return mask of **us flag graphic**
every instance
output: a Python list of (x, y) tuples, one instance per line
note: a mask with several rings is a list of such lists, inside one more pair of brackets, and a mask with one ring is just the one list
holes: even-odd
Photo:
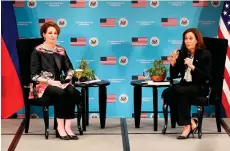
[(133, 82), (135, 80), (145, 80), (145, 77), (142, 75), (133, 75), (132, 78)]
[(116, 19), (114, 18), (101, 18), (100, 21), (100, 26), (103, 27), (115, 27), (116, 25)]
[(132, 7), (135, 8), (145, 8), (147, 5), (147, 0), (132, 0), (131, 3)]
[(132, 45), (135, 46), (146, 46), (147, 44), (147, 37), (132, 37)]
[(193, 7), (208, 7), (208, 1), (200, 0), (196, 1), (193, 1)]
[(114, 56), (109, 56), (107, 57), (101, 57), (100, 60), (100, 64), (105, 65), (115, 65), (116, 63), (116, 57)]
[(22, 0), (13, 0), (12, 3), (13, 3), (13, 7), (16, 8), (24, 8), (24, 1)]
[(77, 37), (79, 38), (71, 38), (70, 41), (70, 45), (73, 46), (85, 46), (86, 44), (86, 38), (82, 37)]
[(175, 18), (162, 18), (161, 21), (162, 26), (176, 26), (177, 24), (177, 19)]
[(161, 56), (161, 60), (164, 62), (162, 63), (166, 65), (171, 63), (169, 61), (169, 56)]
[(85, 8), (86, 4), (86, 1), (84, 0), (70, 0), (70, 7), (73, 8)]
[(39, 21), (39, 25), (40, 27), (44, 24), (48, 22), (54, 22), (54, 19), (52, 18), (42, 18), (44, 19), (39, 19), (38, 23)]
[(107, 103), (116, 103), (116, 94), (108, 94), (107, 97)]

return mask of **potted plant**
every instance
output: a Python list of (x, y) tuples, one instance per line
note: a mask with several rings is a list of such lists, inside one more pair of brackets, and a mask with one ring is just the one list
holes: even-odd
[(153, 67), (147, 70), (147, 72), (149, 72), (150, 79), (157, 82), (164, 81), (164, 80), (166, 76), (167, 69), (163, 63), (163, 61), (161, 60), (155, 60), (153, 64)]
[(79, 68), (80, 69), (83, 71), (79, 72), (75, 72), (75, 78), (81, 82), (92, 80), (96, 80), (95, 74), (94, 70), (91, 70), (88, 66), (87, 61), (84, 59), (82, 59), (80, 63)]
[(84, 69), (81, 76), (79, 80), (81, 81), (79, 82), (82, 82), (92, 80), (96, 80), (95, 73), (94, 71), (88, 68)]

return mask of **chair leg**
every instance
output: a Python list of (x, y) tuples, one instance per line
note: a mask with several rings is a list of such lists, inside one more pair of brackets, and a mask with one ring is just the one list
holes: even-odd
[(25, 105), (25, 110), (26, 118), (25, 129), (25, 133), (28, 133), (29, 129), (30, 117), (30, 105)]
[(57, 124), (56, 111), (54, 106), (54, 128), (52, 129), (56, 130), (57, 128)]
[(215, 106), (215, 112), (216, 116), (215, 114), (217, 127), (218, 132), (221, 132), (221, 128), (220, 119), (221, 118), (220, 115), (220, 103), (216, 103)]
[(58, 129), (57, 128), (57, 119), (55, 115), (54, 117), (54, 130)]
[(45, 138), (48, 139), (49, 133), (49, 107), (47, 106), (43, 106), (43, 112), (45, 127)]
[(202, 127), (203, 113), (203, 109), (205, 109), (201, 106), (197, 106), (198, 114), (198, 138), (201, 139), (202, 135)]
[(168, 105), (165, 103), (164, 102), (163, 107), (164, 120), (165, 124), (164, 127), (162, 131), (162, 134), (165, 134), (167, 129), (168, 121)]
[(81, 124), (82, 110), (82, 106), (80, 102), (78, 106), (77, 104), (77, 111), (78, 109), (77, 118), (77, 124), (80, 135), (83, 135), (83, 129), (81, 128)]
[(176, 128), (176, 119), (175, 114), (172, 114), (174, 113), (170, 111), (171, 122), (171, 126), (172, 128)]

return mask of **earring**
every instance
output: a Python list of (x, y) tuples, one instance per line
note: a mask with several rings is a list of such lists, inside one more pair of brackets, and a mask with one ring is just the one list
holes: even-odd
[(44, 39), (45, 40), (46, 40), (45, 36)]

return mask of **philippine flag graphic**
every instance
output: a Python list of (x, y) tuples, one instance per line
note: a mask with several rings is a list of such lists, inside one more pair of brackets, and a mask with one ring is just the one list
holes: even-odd
[(1, 74), (1, 95), (2, 93), (1, 100), (1, 114), (2, 118), (7, 118), (24, 107), (23, 95), (20, 83), (20, 81), (19, 76), (20, 78), (18, 59), (16, 45), (16, 40), (19, 39), (18, 34), (13, 5), (14, 4), (10, 1), (3, 1), (1, 2), (2, 8), (2, 15), (5, 17), (2, 17), (1, 22), (1, 56)]

